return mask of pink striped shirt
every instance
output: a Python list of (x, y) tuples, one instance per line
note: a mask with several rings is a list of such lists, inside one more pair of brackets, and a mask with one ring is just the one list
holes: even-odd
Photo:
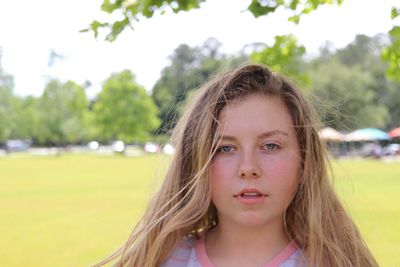
[[(192, 236), (184, 239), (177, 248), (173, 251), (169, 257), (160, 267), (215, 267), (215, 266), (208, 257), (205, 246), (204, 238), (197, 239)], [(303, 258), (301, 251), (296, 245), (293, 240), (289, 245), (276, 256), (261, 267), (304, 267)]]

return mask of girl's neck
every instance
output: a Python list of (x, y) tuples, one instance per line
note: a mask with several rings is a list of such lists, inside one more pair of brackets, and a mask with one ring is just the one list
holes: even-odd
[[(255, 227), (244, 227), (240, 225), (225, 223), (220, 221), (217, 227), (212, 230), (207, 234), (206, 241), (206, 247), (207, 253), (212, 261), (218, 266), (234, 266), (226, 263), (225, 259), (229, 258), (240, 266), (240, 262), (256, 262), (261, 265), (273, 258), (288, 245), (290, 241), (287, 236), (282, 222), (275, 222), (265, 226)], [(218, 262), (225, 262), (225, 264), (217, 265)]]

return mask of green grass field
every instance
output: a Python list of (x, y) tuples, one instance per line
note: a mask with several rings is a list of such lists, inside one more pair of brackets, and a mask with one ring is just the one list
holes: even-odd
[[(0, 266), (69, 266), (88, 266), (103, 258), (125, 240), (144, 209), (148, 200), (158, 187), (160, 176), (168, 162), (168, 158), (151, 156), (134, 158), (95, 156), (91, 155), (64, 155), (60, 157), (18, 156), (0, 157)], [(340, 161), (333, 164), (338, 179), (335, 185), (345, 204), (352, 214), (366, 240), (381, 266), (400, 266), (400, 163), (386, 163), (375, 161)]]

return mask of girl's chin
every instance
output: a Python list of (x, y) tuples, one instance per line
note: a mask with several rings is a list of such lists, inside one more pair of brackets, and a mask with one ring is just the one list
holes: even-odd
[(270, 224), (270, 220), (264, 216), (256, 212), (245, 212), (247, 213), (240, 214), (238, 218), (237, 219), (237, 223), (239, 224), (243, 227), (245, 227), (245, 226), (254, 228), (255, 227), (264, 227)]

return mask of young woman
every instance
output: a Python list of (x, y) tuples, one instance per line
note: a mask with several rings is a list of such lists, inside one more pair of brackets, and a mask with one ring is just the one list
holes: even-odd
[(327, 172), (327, 159), (324, 146), (318, 136), (317, 123), (313, 109), (298, 89), (285, 78), (271, 72), (263, 66), (249, 65), (218, 77), (206, 84), (183, 115), (175, 130), (174, 137), (176, 152), (161, 188), (152, 201), (127, 242), (115, 253), (98, 265), (103, 264), (117, 258), (116, 266), (174, 267), (187, 266), (211, 267), (260, 266), (291, 266), (356, 267), (378, 266), (361, 237), (356, 227), (340, 203), (331, 186)]

